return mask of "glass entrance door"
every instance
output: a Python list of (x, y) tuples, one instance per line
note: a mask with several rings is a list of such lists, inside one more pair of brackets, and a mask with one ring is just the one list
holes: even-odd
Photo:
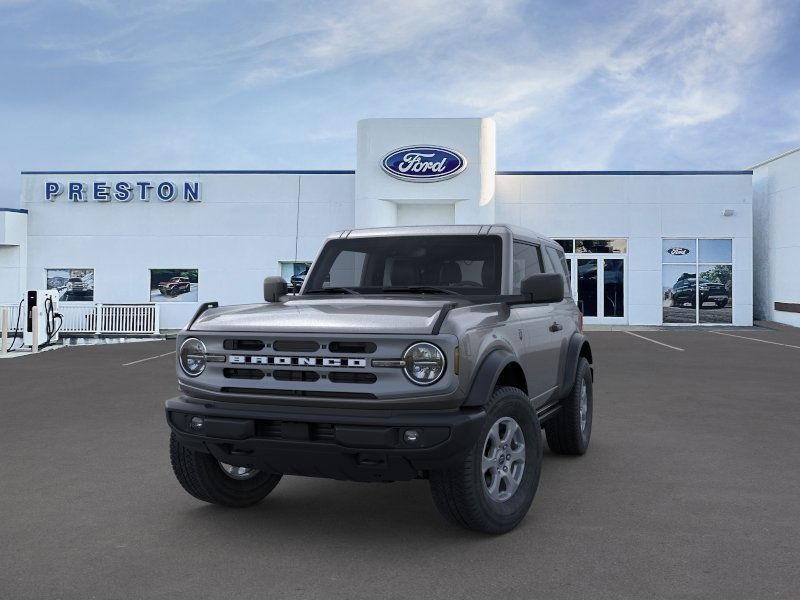
[(601, 256), (573, 257), (573, 263), (577, 266), (572, 271), (572, 285), (574, 295), (587, 323), (626, 323), (625, 302), (625, 259), (620, 257), (609, 258)]
[(627, 239), (555, 239), (565, 251), (570, 269), (572, 291), (586, 323), (627, 324), (626, 303), (626, 274), (625, 263), (627, 256)]

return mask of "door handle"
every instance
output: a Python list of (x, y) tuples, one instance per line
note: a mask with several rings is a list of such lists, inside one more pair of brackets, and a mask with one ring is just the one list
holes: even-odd
[(549, 330), (554, 333), (562, 330), (564, 328), (558, 322), (554, 322), (549, 326)]

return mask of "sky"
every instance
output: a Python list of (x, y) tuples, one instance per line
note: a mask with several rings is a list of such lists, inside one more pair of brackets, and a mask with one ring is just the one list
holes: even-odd
[(800, 2), (774, 0), (637, 1), (392, 0), (336, 1), (76, 0), (36, 1), (0, 0), (0, 206), (18, 206), (21, 170), (354, 169), (356, 121), (371, 117), (493, 117), (497, 123), (498, 170), (693, 170), (745, 168), (800, 144)]

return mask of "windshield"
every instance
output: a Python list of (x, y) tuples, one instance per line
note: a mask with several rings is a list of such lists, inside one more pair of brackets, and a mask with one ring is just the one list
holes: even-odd
[(328, 241), (305, 284), (304, 294), (323, 293), (327, 289), (339, 292), (364, 294), (402, 292), (480, 295), (497, 295), (500, 291), (502, 256), (502, 242), (498, 236), (444, 235), (440, 236), (423, 236), (360, 238)]

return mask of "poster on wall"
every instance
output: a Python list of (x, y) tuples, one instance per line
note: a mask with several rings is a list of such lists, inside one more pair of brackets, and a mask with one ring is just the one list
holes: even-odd
[(198, 269), (173, 268), (171, 269), (150, 269), (150, 302), (198, 302)]
[(288, 289), (289, 293), (297, 293), (301, 288), (312, 262), (304, 261), (286, 261), (280, 262), (281, 276), (289, 284)]
[(62, 269), (46, 269), (46, 276), (47, 289), (56, 289), (59, 293), (59, 301), (77, 301), (92, 302), (94, 299), (94, 270), (81, 268), (66, 268)]

